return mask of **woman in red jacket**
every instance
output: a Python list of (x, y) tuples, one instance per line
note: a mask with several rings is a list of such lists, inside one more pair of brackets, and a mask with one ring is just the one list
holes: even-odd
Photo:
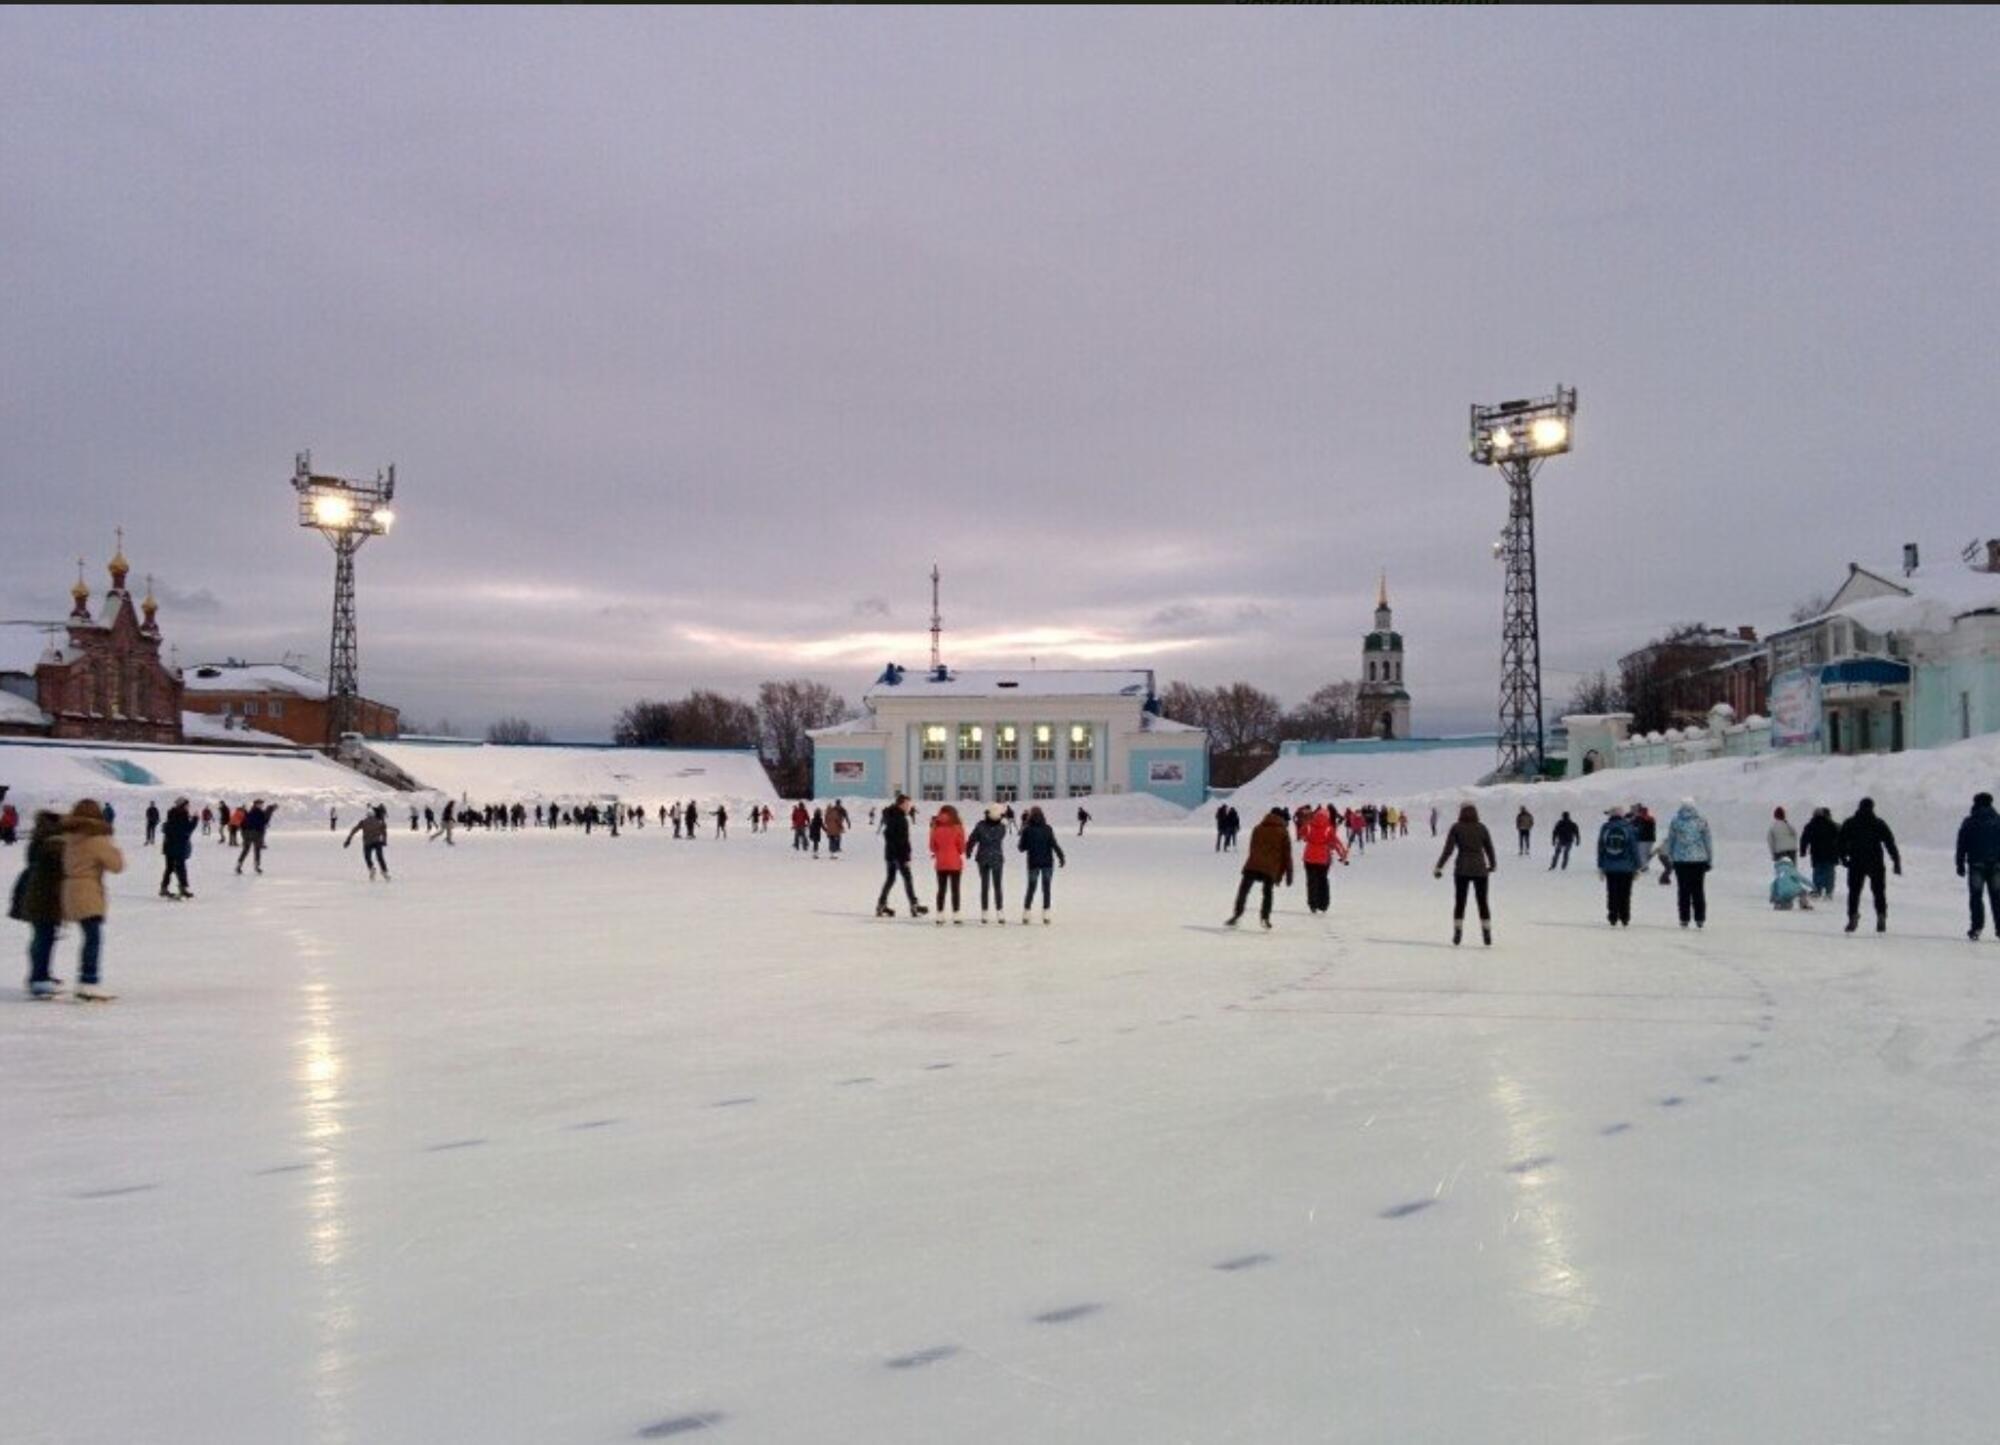
[(936, 924), (943, 927), (946, 898), (949, 893), (953, 925), (960, 924), (960, 886), (965, 857), (966, 835), (960, 816), (953, 806), (946, 804), (939, 809), (931, 824), (929, 844), (937, 878)]
[(1343, 866), (1348, 864), (1349, 850), (1342, 844), (1333, 817), (1324, 806), (1313, 811), (1305, 824), (1303, 858), (1307, 881), (1308, 912), (1315, 914), (1327, 912), (1330, 907), (1329, 873), (1332, 860), (1336, 855)]

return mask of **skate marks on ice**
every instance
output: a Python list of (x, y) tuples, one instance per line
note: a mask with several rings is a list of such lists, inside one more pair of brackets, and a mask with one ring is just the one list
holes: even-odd
[(636, 1438), (648, 1440), (672, 1438), (708, 1430), (724, 1422), (728, 1417), (720, 1411), (702, 1411), (665, 1419), (642, 1427), (636, 1432)]
[(947, 1344), (934, 1346), (889, 1359), (884, 1362), (886, 1368), (897, 1370), (907, 1370), (921, 1368), (963, 1354), (961, 1347)]
[(70, 1197), (79, 1200), (98, 1200), (124, 1197), (158, 1190), (162, 1186), (157, 1182), (105, 1187), (77, 1192)]
[(1038, 1324), (1064, 1324), (1099, 1313), (1106, 1307), (1099, 1303), (1081, 1303), (1047, 1311), (1033, 1316), (1032, 1321)]
[(485, 1136), (444, 1142), (423, 1146), (422, 1152), (435, 1153), (454, 1151), (483, 1146), (490, 1142)]

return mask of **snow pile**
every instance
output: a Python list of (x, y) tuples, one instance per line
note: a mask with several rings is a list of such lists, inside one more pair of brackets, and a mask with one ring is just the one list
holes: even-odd
[[(1481, 740), (1461, 746), (1446, 745), (1387, 750), (1368, 744), (1336, 751), (1280, 755), (1267, 769), (1231, 794), (1229, 801), (1247, 821), (1275, 807), (1287, 808), (1336, 801), (1358, 805), (1369, 802), (1404, 805), (1414, 796), (1444, 789), (1469, 787), (1492, 770), (1495, 756), (1491, 741)], [(1214, 810), (1199, 810), (1205, 819)]]
[[(1085, 809), (1091, 816), (1093, 824), (1124, 826), (1154, 826), (1180, 823), (1189, 816), (1188, 811), (1162, 798), (1142, 792), (1104, 794), (1078, 799), (1063, 799), (1038, 804), (1052, 821), (1073, 820), (1078, 807)], [(1022, 804), (1016, 803), (1017, 814), (1022, 811)]]
[(311, 751), (161, 746), (108, 743), (0, 740), (0, 782), (10, 786), (8, 800), (25, 814), (44, 807), (65, 809), (84, 796), (108, 801), (136, 815), (150, 799), (164, 806), (183, 793), (196, 805), (226, 799), (235, 804), (259, 796), (299, 811), (329, 807), (358, 808), (365, 803), (393, 800), (400, 795)]
[(608, 747), (580, 745), (507, 745), (439, 740), (422, 740), (371, 741), (365, 746), (429, 790), (478, 803), (606, 800), (616, 798), (647, 807), (693, 799), (707, 809), (722, 801), (734, 808), (760, 802), (775, 807), (780, 802), (756, 754), (746, 751)]
[(1642, 801), (1662, 817), (1673, 812), (1683, 797), (1693, 797), (1717, 834), (1761, 846), (1774, 807), (1783, 805), (1795, 826), (1802, 826), (1815, 806), (1827, 806), (1843, 819), (1862, 796), (1874, 797), (1879, 811), (1905, 846), (1950, 847), (1975, 791), (2000, 792), (2000, 734), (1929, 750), (1844, 757), (1766, 755), (1751, 759), (1727, 758), (1680, 766), (1610, 770), (1558, 783), (1441, 790), (1433, 796), (1441, 805), (1473, 800), (1489, 823), (1508, 825), (1523, 801), (1535, 816), (1540, 838), (1564, 808), (1572, 812), (1590, 837), (1608, 806)]

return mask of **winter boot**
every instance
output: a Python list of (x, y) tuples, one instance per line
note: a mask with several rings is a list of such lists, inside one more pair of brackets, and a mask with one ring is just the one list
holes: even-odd
[(1886, 932), (1886, 912), (1877, 913), (1876, 926), (1876, 932), (1881, 933)]
[(117, 997), (99, 985), (94, 983), (78, 984), (74, 992), (74, 997), (80, 1001), (108, 1002)]
[(1845, 925), (1844, 932), (1851, 934), (1857, 931), (1858, 923), (1858, 917), (1854, 915), (1850, 915), (1847, 920)]
[(885, 904), (879, 904), (875, 912), (875, 916), (879, 918), (892, 918), (896, 916), (893, 908)]
[(1482, 922), (1482, 933), (1484, 945), (1490, 947), (1493, 941), (1492, 929), (1490, 924)]
[(1452, 937), (1452, 944), (1454, 947), (1459, 946), (1462, 940), (1462, 934), (1463, 930), (1462, 923), (1455, 921), (1453, 926)]
[(37, 999), (47, 999), (57, 997), (60, 991), (60, 979), (32, 980), (27, 986), (29, 997)]

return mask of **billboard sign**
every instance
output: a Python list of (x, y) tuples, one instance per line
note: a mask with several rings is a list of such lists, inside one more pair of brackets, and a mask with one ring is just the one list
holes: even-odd
[(1153, 760), (1148, 763), (1148, 784), (1181, 784), (1186, 782), (1186, 763), (1179, 761), (1163, 761)]
[(849, 783), (865, 782), (867, 778), (867, 762), (861, 759), (836, 759), (831, 761), (830, 768), (831, 776), (836, 782)]
[(1796, 669), (1774, 676), (1769, 687), (1769, 701), (1772, 723), (1772, 744), (1781, 748), (1816, 746), (1821, 739), (1822, 707), (1820, 680), (1817, 669)]

